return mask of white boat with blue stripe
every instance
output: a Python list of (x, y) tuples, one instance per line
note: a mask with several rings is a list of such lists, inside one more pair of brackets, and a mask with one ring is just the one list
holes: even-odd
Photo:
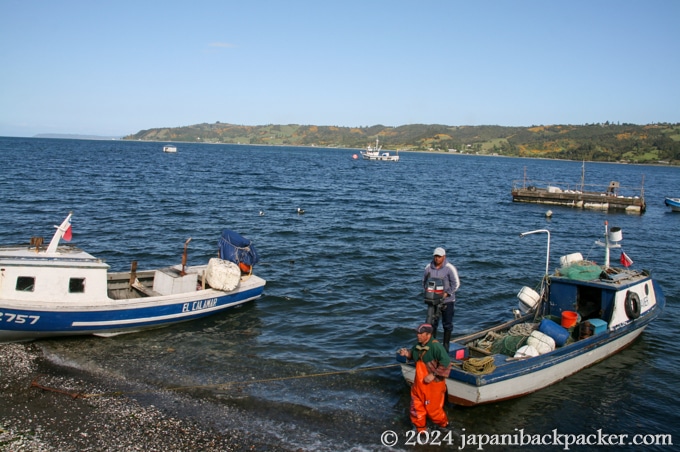
[[(610, 249), (621, 247), (622, 234), (620, 228), (608, 228), (605, 222), (604, 240), (594, 242), (605, 248), (604, 266), (585, 260), (579, 252), (560, 258), (560, 266), (553, 274), (549, 274), (550, 250), (550, 230), (539, 230), (522, 233), (521, 237), (537, 233), (547, 233), (548, 240), (545, 275), (537, 290), (527, 287), (522, 288), (518, 294), (520, 302), (513, 318), (506, 322), (484, 330), (471, 333), (452, 339), (449, 352), (453, 365), (446, 381), (449, 402), (465, 406), (472, 406), (497, 402), (522, 396), (543, 389), (609, 357), (630, 345), (664, 309), (665, 298), (661, 288), (648, 271), (629, 268), (634, 262), (621, 250), (620, 267), (610, 266)], [(397, 354), (405, 380), (411, 385), (415, 375), (415, 365)]]
[[(60, 245), (61, 239), (70, 240), (72, 214), (70, 213), (58, 228), (48, 246), (44, 248), (42, 238), (32, 238), (29, 245), (0, 246), (0, 342), (24, 341), (50, 337), (80, 335), (111, 336), (156, 328), (209, 316), (241, 305), (262, 296), (266, 281), (252, 273), (252, 267), (257, 260), (253, 245), (241, 247), (234, 254), (248, 255), (248, 265), (218, 258), (211, 258), (206, 265), (186, 266), (187, 247), (191, 239), (185, 241), (181, 264), (153, 270), (137, 271), (137, 262), (133, 261), (129, 272), (109, 273), (109, 265), (75, 246)], [(243, 268), (251, 269), (246, 274)]]

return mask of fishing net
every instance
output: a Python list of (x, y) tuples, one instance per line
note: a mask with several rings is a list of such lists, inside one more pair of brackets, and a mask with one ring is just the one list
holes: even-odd
[(494, 343), (491, 349), (492, 353), (505, 354), (503, 355), (514, 356), (518, 349), (526, 343), (528, 336), (514, 336), (508, 335), (495, 342)]
[(523, 346), (533, 331), (537, 328), (537, 324), (531, 323), (521, 323), (514, 326), (507, 331), (501, 332), (489, 332), (482, 338), (475, 341), (471, 344), (475, 348), (483, 350), (491, 354), (503, 354), (509, 356), (514, 356), (517, 350)]
[(559, 274), (567, 278), (575, 280), (586, 281), (597, 279), (602, 272), (602, 268), (595, 264), (583, 262), (582, 264), (574, 264), (567, 267), (563, 267), (559, 269)]

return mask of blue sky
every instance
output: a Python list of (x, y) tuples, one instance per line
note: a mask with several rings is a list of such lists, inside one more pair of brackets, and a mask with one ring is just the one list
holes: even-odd
[(32, 136), (39, 133), (66, 133), (123, 136), (143, 129), (218, 122), (251, 125), (276, 124), (307, 124), (341, 126), (426, 124), (528, 126), (542, 124), (580, 124), (610, 121), (641, 124), (680, 121), (680, 0), (539, 0), (456, 0), (268, 1), (254, 0), (138, 1), (0, 0), (0, 136)]

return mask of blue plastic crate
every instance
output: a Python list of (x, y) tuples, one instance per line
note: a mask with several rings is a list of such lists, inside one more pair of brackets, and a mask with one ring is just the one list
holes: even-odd
[(607, 322), (601, 319), (590, 319), (588, 320), (593, 327), (593, 334), (595, 335), (603, 333), (607, 331)]

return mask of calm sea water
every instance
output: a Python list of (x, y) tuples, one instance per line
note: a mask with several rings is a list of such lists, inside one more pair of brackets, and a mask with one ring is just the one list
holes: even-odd
[[(293, 450), (379, 450), (381, 433), (388, 429), (402, 434), (411, 428), (408, 415), (409, 392), (394, 361), (394, 351), (414, 341), (412, 329), (426, 317), (420, 286), (421, 273), (435, 247), (443, 245), (459, 271), (462, 283), (456, 308), (455, 334), (463, 334), (508, 318), (517, 303), (515, 295), (523, 285), (536, 286), (545, 269), (546, 235), (518, 238), (521, 232), (548, 227), (552, 232), (551, 270), (561, 255), (577, 252), (602, 262), (602, 250), (592, 244), (603, 235), (605, 221), (624, 230), (623, 248), (639, 268), (651, 269), (667, 295), (667, 310), (629, 349), (552, 387), (517, 400), (475, 408), (446, 407), (455, 429), (468, 434), (514, 434), (518, 428), (532, 434), (562, 433), (669, 434), (680, 443), (677, 375), (680, 370), (677, 321), (680, 286), (677, 276), (680, 216), (663, 205), (664, 196), (680, 196), (680, 168), (598, 163), (586, 163), (586, 183), (606, 184), (617, 179), (624, 186), (644, 186), (649, 210), (642, 216), (553, 208), (553, 219), (545, 219), (546, 206), (511, 203), (511, 182), (526, 173), (533, 179), (578, 182), (582, 162), (404, 153), (400, 163), (354, 161), (355, 150), (223, 145), (178, 144), (178, 154), (163, 154), (161, 143), (0, 138), (0, 238), (3, 243), (27, 242), (31, 236), (51, 237), (53, 227), (73, 210), (73, 242), (122, 272), (136, 259), (141, 269), (180, 263), (184, 243), (190, 236), (189, 264), (200, 264), (215, 254), (220, 230), (229, 227), (254, 240), (262, 259), (255, 272), (267, 280), (265, 297), (240, 309), (204, 320), (149, 332), (112, 338), (72, 338), (40, 341), (40, 346), (55, 363), (96, 373), (171, 413), (189, 415), (219, 429), (239, 428)], [(239, 421), (219, 415), (224, 408), (240, 411)], [(644, 450), (669, 450), (651, 445)], [(483, 450), (513, 449), (487, 446)]]

